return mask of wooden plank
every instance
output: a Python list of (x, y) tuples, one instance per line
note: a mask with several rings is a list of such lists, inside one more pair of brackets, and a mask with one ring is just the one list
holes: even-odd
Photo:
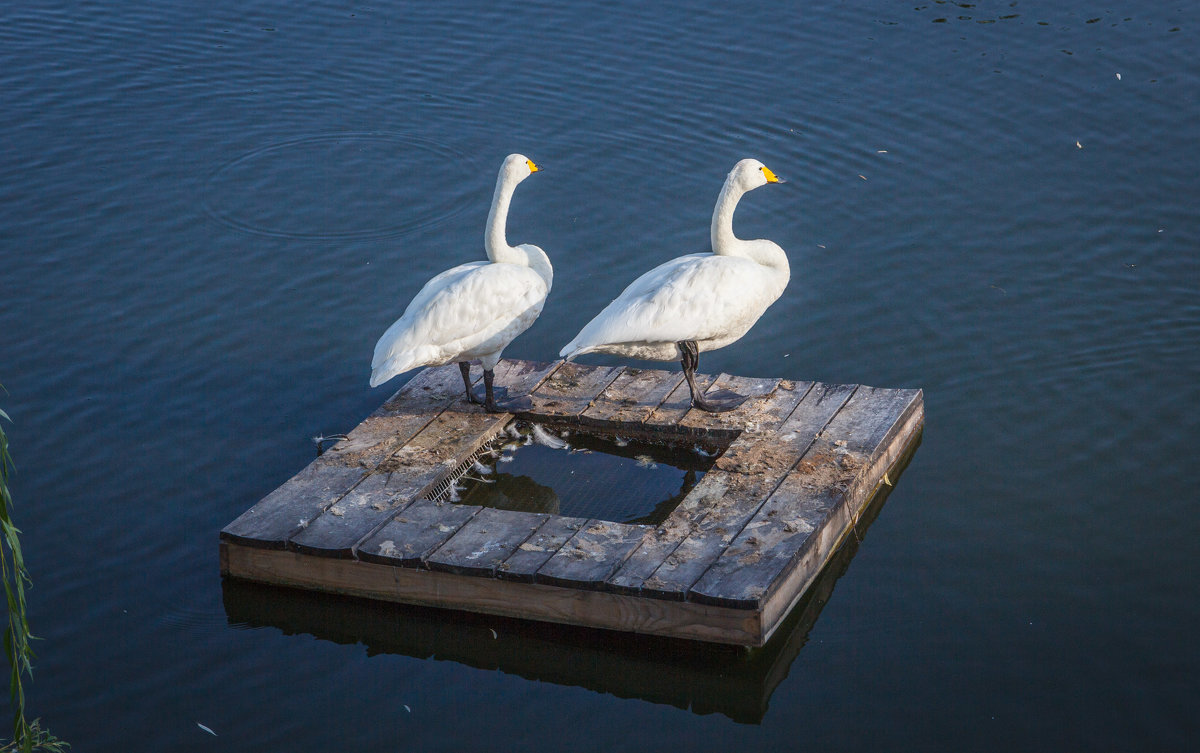
[(547, 516), (542, 524), (532, 536), (518, 546), (506, 560), (497, 567), (496, 576), (504, 579), (534, 582), (537, 571), (573, 536), (588, 523), (588, 519), (554, 515)]
[[(645, 584), (685, 540), (697, 532), (700, 520), (726, 500), (749, 496), (760, 501), (765, 498), (803, 451), (804, 447), (794, 444), (806, 436), (810, 439), (821, 429), (820, 417), (831, 410), (830, 401), (848, 398), (850, 386), (832, 390), (823, 384), (805, 388), (806, 383), (801, 383), (786, 392), (794, 394), (803, 392), (801, 401), (790, 410), (778, 433), (787, 440), (765, 439), (757, 435), (740, 435), (721, 456), (714, 466), (655, 532), (622, 565), (609, 579), (606, 585), (613, 590), (623, 593), (640, 593)], [(646, 595), (672, 599), (685, 598), (686, 590), (667, 581), (655, 580)], [(788, 398), (772, 408), (782, 413), (792, 398)], [(769, 475), (760, 471), (771, 468), (777, 469)], [(680, 565), (677, 558), (668, 567)]]
[[(654, 554), (667, 553), (640, 584), (639, 589), (644, 595), (662, 599), (685, 600), (689, 588), (718, 556), (741, 527), (735, 513), (741, 509), (735, 502), (749, 500), (758, 505), (786, 476), (786, 469), (775, 468), (753, 474), (710, 472), (694, 489), (710, 501), (699, 510), (699, 520), (670, 530), (678, 533), (674, 538), (675, 547), (671, 549), (664, 543)], [(648, 570), (654, 563), (640, 560), (636, 562), (639, 574)], [(621, 575), (628, 580), (628, 572)]]
[[(812, 388), (780, 428), (778, 441), (770, 442), (739, 438), (717, 461), (714, 467), (728, 474), (723, 495), (707, 506), (703, 516), (676, 548), (642, 585), (642, 592), (659, 598), (684, 599), (691, 587), (704, 573), (737, 535), (810, 444), (812, 439), (829, 421), (853, 394), (854, 386), (821, 384)], [(693, 492), (701, 488), (714, 474), (709, 472)]]
[(781, 379), (761, 379), (736, 376), (723, 373), (704, 391), (706, 395), (724, 389), (751, 397), (740, 406), (730, 411), (719, 413), (712, 413), (692, 408), (679, 420), (678, 425), (692, 433), (700, 434), (758, 429), (760, 404), (766, 401), (776, 391)]
[(675, 603), (609, 593), (489, 578), (471, 577), (406, 567), (392, 567), (354, 560), (308, 557), (294, 552), (257, 549), (224, 542), (222, 560), (227, 566), (226, 575), (267, 583), (433, 607), (456, 609), (503, 616), (726, 644), (756, 646), (762, 644), (760, 619), (755, 612), (686, 602)]
[(494, 371), (494, 385), (506, 387), (509, 397), (513, 397), (531, 394), (562, 365), (563, 361), (544, 362), (506, 359), (502, 359), (497, 365)]
[(425, 369), (416, 375), (379, 409), (351, 431), (346, 438), (327, 450), (323, 457), (347, 465), (359, 465), (371, 469), (424, 428), (443, 409), (454, 401), (464, 399), (464, 387), (456, 364)]
[(426, 427), (455, 396), (462, 393), (462, 383), (456, 365), (425, 370), (417, 374), (382, 407), (340, 442), (221, 531), (222, 538), (255, 546), (282, 547), (296, 534), (302, 532), (329, 507), (341, 498), (391, 452)]
[[(901, 418), (887, 433), (880, 445), (884, 450), (876, 455), (875, 459), (864, 466), (845, 494), (848, 512), (857, 520), (873, 496), (875, 488), (884, 481), (886, 473), (905, 462), (904, 456), (913, 449), (921, 434), (924, 423), (923, 393), (919, 390), (907, 390), (913, 399)], [(785, 570), (772, 586), (773, 593), (758, 611), (763, 615), (764, 641), (769, 640), (796, 603), (802, 599), (812, 580), (810, 572), (802, 562)]]
[(435, 551), (472, 517), (480, 511), (481, 507), (446, 503), (439, 504), (425, 498), (411, 504), (374, 534), (363, 541), (357, 548), (358, 558), (363, 561), (387, 565), (415, 567), (422, 565), (427, 557)]
[(532, 394), (534, 406), (531, 413), (543, 418), (558, 420), (574, 420), (589, 407), (592, 402), (621, 372), (621, 366), (588, 366), (564, 361)]
[(427, 557), (425, 563), (430, 569), (466, 575), (494, 575), (498, 567), (548, 519), (547, 514), (483, 508), (435, 551)]
[(344, 465), (322, 456), (268, 495), (224, 528), (220, 535), (222, 540), (269, 548), (284, 548), (288, 539), (355, 486), (368, 473), (364, 468)]
[[(822, 431), (788, 478), (764, 504), (717, 561), (692, 588), (690, 598), (707, 603), (758, 609), (781, 586), (785, 572), (799, 567), (807, 571), (802, 580), (812, 581), (853, 523), (883, 475), (917, 433), (924, 418), (919, 391), (884, 390), (862, 387)], [(888, 459), (882, 466), (872, 462), (881, 457)]]
[(605, 521), (591, 520), (562, 546), (538, 571), (534, 579), (540, 583), (578, 588), (595, 589), (603, 587), (604, 582), (624, 560), (640, 543), (648, 528), (644, 526), (629, 525)]
[[(511, 417), (507, 414), (488, 414), (478, 406), (463, 403), (444, 410), (391, 456), (379, 464), (379, 475), (386, 475), (385, 482), (376, 482), (364, 489), (362, 498), (354, 497), (329, 507), (290, 538), (290, 546), (320, 556), (352, 556), (353, 546), (392, 516), (397, 506), (406, 504), (429, 491), (496, 434)], [(385, 505), (377, 504), (385, 500), (389, 502)]]
[(580, 416), (585, 423), (604, 426), (614, 432), (632, 426), (640, 429), (649, 417), (683, 380), (683, 372), (626, 368), (616, 378)]
[(393, 516), (413, 499), (402, 494), (404, 487), (402, 475), (383, 472), (370, 474), (348, 493), (289, 538), (289, 546), (307, 554), (352, 558), (354, 545), (379, 524)]
[[(647, 428), (673, 432), (678, 431), (678, 423), (691, 409), (691, 393), (686, 381), (681, 380), (679, 384), (659, 406), (646, 420)], [(716, 380), (717, 376), (705, 374), (695, 374), (698, 389), (705, 390)]]

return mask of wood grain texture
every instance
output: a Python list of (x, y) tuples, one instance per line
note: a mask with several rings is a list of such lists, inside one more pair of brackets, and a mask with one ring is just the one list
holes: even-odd
[(718, 460), (715, 467), (721, 474), (708, 473), (692, 492), (710, 500), (697, 508), (703, 515), (696, 521), (689, 520), (687, 528), (677, 525), (677, 530), (688, 531), (677, 547), (643, 583), (641, 592), (658, 598), (685, 599), (692, 586), (717, 559), (783, 479), (796, 461), (806, 450), (814, 437), (844, 405), (854, 390), (853, 386), (830, 385), (814, 385), (769, 440), (741, 436)]
[(464, 403), (445, 409), (390, 456), (381, 461), (374, 475), (383, 479), (368, 478), (344, 498), (326, 508), (303, 528), (291, 536), (289, 546), (320, 556), (351, 556), (354, 545), (385, 522), (400, 507), (427, 493), (496, 434), (511, 417), (507, 414), (488, 414), (479, 407)]
[[(686, 381), (681, 380), (679, 384), (668, 396), (650, 415), (645, 421), (647, 429), (671, 433), (680, 433), (679, 421), (691, 410), (691, 394)], [(695, 374), (698, 389), (707, 390), (717, 378), (715, 375), (701, 374)]]
[(623, 368), (616, 366), (603, 367), (582, 365), (563, 361), (554, 371), (531, 395), (534, 405), (531, 414), (547, 420), (574, 421), (590, 406), (592, 402), (621, 372)]
[(495, 385), (507, 388), (510, 397), (525, 395), (533, 392), (562, 365), (563, 361), (544, 362), (506, 359), (502, 359), (497, 365), (494, 371)]
[(360, 483), (289, 538), (289, 548), (317, 556), (352, 558), (354, 546), (371, 531), (411, 502), (413, 497), (404, 493), (407, 487), (404, 475), (381, 472), (368, 475)]
[(555, 585), (592, 589), (602, 588), (604, 582), (637, 546), (648, 529), (644, 526), (630, 525), (604, 521), (592, 520), (565, 543), (538, 571), (535, 577), (537, 582)]
[(534, 582), (537, 571), (572, 537), (588, 523), (588, 519), (552, 515), (546, 517), (542, 524), (532, 536), (520, 544), (512, 554), (497, 567), (496, 576), (504, 579), (530, 582)]
[(626, 368), (616, 378), (593, 402), (580, 416), (585, 424), (603, 427), (611, 431), (634, 429), (641, 429), (648, 418), (659, 406), (683, 381), (683, 372)]
[(284, 548), (289, 538), (353, 488), (368, 472), (359, 466), (346, 466), (322, 456), (268, 495), (224, 528), (220, 539), (249, 545), (270, 548)]
[(822, 431), (785, 482), (771, 496), (713, 566), (692, 589), (691, 598), (709, 603), (758, 609), (780, 589), (784, 573), (797, 567), (806, 570), (805, 580), (811, 580), (831, 555), (834, 547), (852, 526), (886, 471), (915, 436), (924, 417), (916, 392), (862, 388)]
[(483, 508), (425, 559), (425, 563), (430, 569), (466, 575), (494, 575), (498, 567), (550, 517), (545, 514)]
[(374, 534), (366, 539), (358, 546), (357, 553), (360, 560), (381, 564), (412, 567), (422, 566), (428, 556), (435, 551), (472, 517), (480, 511), (481, 507), (446, 503), (439, 504), (425, 498), (411, 504)]
[(706, 395), (722, 390), (730, 390), (750, 398), (740, 406), (727, 412), (712, 413), (692, 408), (678, 420), (678, 426), (696, 434), (739, 432), (749, 429), (757, 429), (760, 421), (759, 415), (762, 403), (768, 401), (780, 383), (780, 379), (763, 379), (735, 376), (722, 373), (705, 390)]
[(307, 557), (290, 551), (273, 551), (224, 543), (228, 575), (255, 581), (405, 603), (653, 635), (747, 646), (761, 645), (761, 624), (756, 612), (689, 603), (670, 603), (604, 592), (488, 578), (466, 577), (448, 573), (351, 560)]
[(373, 469), (386, 457), (420, 431), (446, 407), (455, 401), (465, 399), (461, 376), (455, 364), (422, 370), (411, 379), (383, 405), (349, 433), (346, 438), (329, 448), (323, 457), (330, 461)]

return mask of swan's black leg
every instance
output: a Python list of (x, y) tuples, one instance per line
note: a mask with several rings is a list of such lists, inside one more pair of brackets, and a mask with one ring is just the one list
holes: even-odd
[[(483, 371), (485, 392), (485, 406), (487, 411), (494, 413), (508, 412), (512, 413), (525, 412), (531, 410), (533, 406), (531, 398), (527, 396), (519, 396), (506, 400), (507, 390), (502, 387), (498, 388), (494, 387), (494, 372), (488, 368)], [(498, 402), (496, 396), (501, 398)]]
[(717, 390), (705, 396), (697, 387), (694, 375), (699, 361), (698, 348), (695, 341), (689, 340), (676, 343), (681, 353), (681, 363), (691, 395), (693, 407), (708, 412), (724, 412), (736, 408), (746, 401), (749, 397), (729, 390)]
[(470, 369), (469, 362), (459, 362), (460, 372), (464, 382), (467, 398), (469, 402), (479, 404), (485, 404), (484, 400), (477, 397), (473, 391), (470, 376)]

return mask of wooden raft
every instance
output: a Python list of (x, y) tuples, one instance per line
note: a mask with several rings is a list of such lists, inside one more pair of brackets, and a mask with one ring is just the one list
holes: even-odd
[(721, 375), (697, 377), (703, 389), (731, 389), (758, 396), (732, 412), (714, 415), (691, 409), (681, 372), (506, 360), (496, 368), (496, 380), (515, 394), (531, 393), (535, 407), (520, 418), (598, 433), (724, 447), (714, 465), (660, 526), (647, 526), (446, 503), (434, 500), (454, 474), (515, 417), (489, 413), (462, 400), (462, 381), (456, 365), (423, 370), (344, 439), (223, 529), (220, 544), (221, 574), (255, 581), (414, 604), (751, 647), (765, 644), (818, 575), (881, 484), (918, 439), (925, 417), (920, 389), (890, 389)]

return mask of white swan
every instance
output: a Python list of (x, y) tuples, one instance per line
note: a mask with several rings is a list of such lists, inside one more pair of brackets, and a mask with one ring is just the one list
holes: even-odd
[(732, 225), (733, 212), (742, 195), (757, 187), (782, 181), (758, 160), (744, 159), (737, 163), (727, 177), (717, 201), (711, 223), (712, 253), (689, 254), (667, 262), (640, 276), (588, 324), (559, 354), (569, 360), (586, 353), (606, 353), (648, 360), (681, 360), (694, 407), (714, 413), (735, 408), (748, 398), (724, 389), (705, 396), (697, 389), (694, 378), (699, 352), (721, 348), (741, 338), (783, 291), (789, 280), (790, 270), (786, 254), (777, 244), (767, 240), (743, 240), (735, 237)]
[[(484, 404), (490, 412), (529, 410), (533, 405), (527, 396), (497, 402), (496, 396), (505, 397), (503, 388), (493, 388), (493, 372), (503, 349), (537, 319), (552, 285), (553, 267), (541, 248), (527, 244), (508, 246), (505, 233), (507, 215), (514, 188), (540, 167), (521, 154), (508, 155), (500, 169), (485, 232), (484, 244), (488, 260), (462, 264), (431, 278), (409, 304), (402, 316), (388, 328), (375, 346), (370, 384), (373, 388), (412, 368), (459, 362), (468, 400)], [(477, 358), (482, 362), (485, 386), (483, 400), (472, 392), (468, 361)]]

